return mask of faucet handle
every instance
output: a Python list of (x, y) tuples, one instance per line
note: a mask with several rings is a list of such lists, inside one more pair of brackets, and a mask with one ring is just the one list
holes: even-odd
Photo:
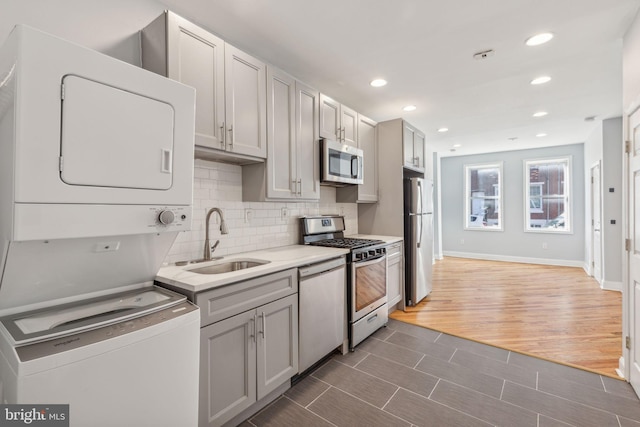
[(211, 247), (211, 253), (213, 253), (219, 244), (220, 242), (220, 240), (216, 240), (216, 241)]

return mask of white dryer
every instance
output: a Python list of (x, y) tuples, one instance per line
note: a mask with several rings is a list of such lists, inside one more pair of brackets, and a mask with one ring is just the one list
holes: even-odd
[(198, 308), (187, 301), (185, 297), (161, 288), (153, 287), (33, 312), (17, 314), (0, 319), (0, 402), (32, 404), (69, 404), (70, 426), (104, 426), (168, 427), (197, 425), (198, 403), (198, 369), (199, 317)]

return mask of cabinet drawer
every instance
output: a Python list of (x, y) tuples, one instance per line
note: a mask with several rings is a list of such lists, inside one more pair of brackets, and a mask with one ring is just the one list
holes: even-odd
[(201, 309), (201, 327), (257, 307), (295, 293), (298, 289), (297, 269), (294, 268), (269, 275), (227, 285), (195, 295), (195, 302)]
[(387, 246), (387, 262), (390, 264), (394, 264), (398, 262), (399, 262), (402, 257), (402, 243), (394, 243), (393, 245)]

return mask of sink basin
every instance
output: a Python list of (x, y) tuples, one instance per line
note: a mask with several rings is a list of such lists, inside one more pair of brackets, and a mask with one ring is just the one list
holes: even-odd
[(185, 261), (179, 261), (174, 264), (177, 266), (182, 266), (206, 262), (219, 260), (224, 258), (221, 256), (219, 257), (214, 257), (208, 260), (202, 259), (191, 260)]
[(271, 261), (259, 260), (233, 260), (203, 267), (192, 269), (190, 271), (195, 273), (202, 274), (218, 274), (231, 272), (250, 268), (266, 264)]

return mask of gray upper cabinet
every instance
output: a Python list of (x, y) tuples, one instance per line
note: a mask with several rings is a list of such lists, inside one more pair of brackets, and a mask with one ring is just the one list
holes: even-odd
[(355, 203), (374, 203), (378, 201), (378, 156), (376, 132), (377, 123), (365, 116), (357, 114), (357, 147), (363, 150), (364, 160), (364, 183), (360, 185), (348, 186), (337, 188), (336, 195), (337, 202)]
[(266, 67), (264, 63), (232, 46), (207, 31), (171, 12), (166, 12), (142, 30), (142, 67), (196, 88), (196, 130), (195, 141), (197, 157), (229, 161), (241, 164), (254, 162), (266, 158)]
[(346, 106), (339, 103), (326, 95), (320, 94), (320, 137), (340, 142), (352, 146), (357, 147), (358, 133), (358, 115), (356, 111)]
[(425, 144), (425, 135), (420, 131), (408, 123), (403, 121), (403, 145), (404, 167), (416, 171), (421, 172), (425, 172), (425, 156), (424, 152)]
[(267, 136), (268, 156), (265, 164), (247, 165), (243, 167), (243, 200), (248, 201), (283, 200), (318, 200), (320, 196), (319, 167), (319, 92), (273, 66), (267, 66)]

